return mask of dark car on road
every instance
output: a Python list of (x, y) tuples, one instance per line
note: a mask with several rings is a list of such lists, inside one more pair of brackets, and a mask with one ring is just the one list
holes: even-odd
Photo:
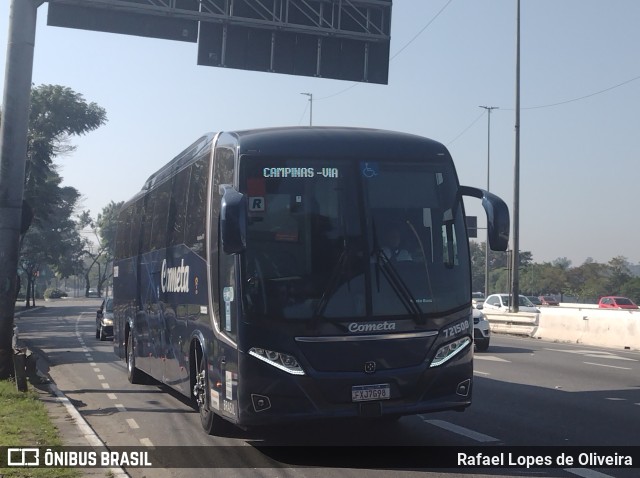
[(113, 337), (113, 321), (114, 317), (113, 310), (113, 298), (106, 298), (102, 303), (96, 314), (96, 339), (103, 341), (107, 339), (107, 337)]

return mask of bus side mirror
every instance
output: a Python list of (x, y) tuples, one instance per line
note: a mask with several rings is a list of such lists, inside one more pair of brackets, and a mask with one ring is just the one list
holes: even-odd
[(460, 195), (470, 196), (482, 199), (482, 205), (486, 212), (488, 223), (488, 237), (491, 250), (500, 251), (506, 251), (508, 247), (510, 224), (509, 212), (506, 203), (499, 197), (487, 191), (477, 188), (465, 186), (461, 186), (459, 192)]
[(223, 252), (227, 254), (236, 254), (245, 250), (246, 246), (246, 221), (247, 217), (246, 202), (243, 194), (237, 191), (231, 185), (222, 185), (220, 188), (222, 194), (220, 220), (220, 234)]

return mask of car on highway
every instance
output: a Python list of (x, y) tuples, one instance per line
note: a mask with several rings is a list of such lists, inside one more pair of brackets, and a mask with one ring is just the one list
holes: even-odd
[(473, 308), (474, 334), (474, 343), (477, 351), (482, 352), (487, 351), (489, 347), (491, 332), (489, 323), (482, 311), (476, 308)]
[(552, 296), (547, 295), (543, 295), (538, 297), (542, 305), (551, 306), (559, 306), (559, 301)]
[(113, 302), (113, 298), (105, 298), (102, 303), (96, 314), (96, 339), (103, 341), (107, 339), (107, 337), (113, 337), (113, 322), (114, 324)]
[(639, 309), (639, 306), (634, 303), (631, 299), (625, 297), (615, 296), (606, 296), (599, 299), (598, 308), (619, 309)]
[(473, 292), (472, 295), (472, 306), (477, 309), (482, 309), (482, 308), (485, 298), (484, 294), (481, 292)]
[(542, 305), (542, 303), (538, 296), (526, 296), (531, 302), (533, 304), (536, 306), (538, 306)]
[[(503, 294), (492, 294), (487, 297), (483, 305), (483, 310), (486, 312), (509, 312), (511, 294)], [(540, 310), (525, 296), (519, 295), (518, 307), (520, 312), (540, 313)]]

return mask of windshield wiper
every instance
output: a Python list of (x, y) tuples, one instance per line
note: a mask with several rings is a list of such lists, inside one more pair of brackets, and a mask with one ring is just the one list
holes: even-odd
[[(343, 242), (343, 248), (327, 285), (313, 312), (313, 319), (316, 321), (322, 316), (329, 302), (331, 296), (339, 284), (340, 279), (343, 275), (349, 260), (348, 248), (345, 239)], [(347, 286), (350, 290), (350, 281), (348, 281)]]
[(376, 287), (380, 292), (380, 271), (390, 284), (394, 292), (406, 309), (409, 314), (414, 315), (416, 323), (422, 325), (426, 322), (421, 308), (405, 282), (400, 275), (390, 259), (379, 245), (375, 222), (376, 221), (372, 221), (373, 243), (373, 251), (372, 255), (375, 256), (376, 272)]

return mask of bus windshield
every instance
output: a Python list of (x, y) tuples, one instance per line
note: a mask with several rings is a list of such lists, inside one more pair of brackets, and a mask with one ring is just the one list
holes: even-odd
[(430, 314), (438, 314), (458, 308), (469, 302), (470, 288), (467, 242), (461, 202), (456, 200), (458, 183), (450, 158), (422, 161), (330, 161), (299, 159), (275, 159), (242, 156), (240, 172), (240, 189), (248, 198), (247, 246), (241, 257), (244, 307), (247, 319), (267, 318), (273, 320), (380, 320), (388, 317), (427, 320)]

